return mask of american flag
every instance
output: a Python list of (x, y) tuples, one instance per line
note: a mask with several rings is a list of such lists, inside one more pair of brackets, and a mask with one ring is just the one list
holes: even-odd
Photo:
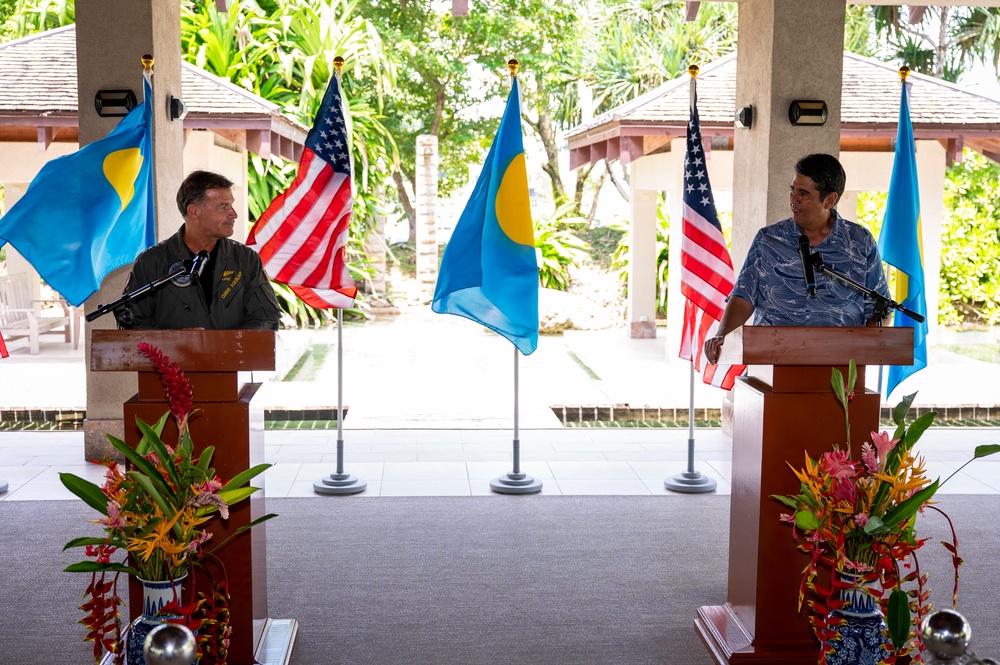
[(350, 120), (340, 92), (340, 71), (331, 80), (306, 142), (295, 180), (285, 192), (274, 199), (252, 228), (246, 244), (259, 252), (265, 271), (273, 281), (286, 284), (306, 303), (316, 308), (348, 308), (353, 306), (357, 291), (345, 260), (345, 254), (353, 205), (352, 162), (350, 143)]
[[(735, 274), (732, 262), (718, 218), (710, 185), (701, 136), (696, 94), (692, 95), (684, 168), (683, 217), (681, 255), (681, 292), (686, 297), (680, 352), (680, 358), (692, 361), (696, 370), (702, 370), (704, 344), (706, 339), (715, 335), (726, 304), (726, 299), (734, 286)], [(706, 362), (702, 376), (705, 383), (728, 390), (732, 388), (736, 379), (744, 370), (744, 365), (713, 365)]]

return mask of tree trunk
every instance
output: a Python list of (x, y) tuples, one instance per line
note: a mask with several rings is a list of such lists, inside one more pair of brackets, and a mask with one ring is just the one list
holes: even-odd
[(398, 170), (393, 173), (393, 179), (396, 186), (401, 207), (402, 207), (408, 222), (408, 242), (412, 243), (416, 243), (416, 214), (408, 193), (402, 173)]

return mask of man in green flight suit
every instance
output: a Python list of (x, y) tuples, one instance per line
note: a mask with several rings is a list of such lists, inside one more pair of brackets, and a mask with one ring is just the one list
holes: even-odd
[(265, 274), (258, 254), (241, 243), (231, 240), (237, 217), (234, 207), (233, 182), (221, 174), (198, 170), (187, 176), (177, 192), (177, 204), (185, 222), (174, 235), (141, 253), (135, 262), (125, 288), (126, 292), (166, 276), (192, 262), (201, 251), (199, 262), (205, 262), (200, 275), (185, 273), (130, 303), (134, 317), (130, 327), (136, 329), (260, 329), (277, 330), (280, 312), (273, 290)]

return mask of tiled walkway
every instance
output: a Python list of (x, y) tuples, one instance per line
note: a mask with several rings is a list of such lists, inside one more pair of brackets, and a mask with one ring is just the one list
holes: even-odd
[[(363, 326), (344, 326), (344, 351), (345, 471), (367, 481), (367, 490), (358, 496), (447, 495), (490, 495), (489, 481), (512, 470), (513, 426), (513, 354), (511, 345), (474, 324), (455, 317), (419, 313)], [(688, 433), (687, 429), (562, 427), (550, 408), (553, 404), (687, 407), (690, 369), (664, 348), (664, 339), (631, 340), (620, 330), (588, 332), (572, 331), (561, 337), (543, 337), (537, 352), (519, 361), (519, 431), (522, 471), (542, 481), (542, 494), (673, 494), (663, 488), (664, 480), (687, 470)], [(57, 475), (64, 470), (99, 481), (104, 467), (84, 462), (81, 432), (0, 432), (0, 479), (10, 484), (0, 500), (71, 499)], [(53, 338), (44, 341), (42, 355), (31, 357), (14, 342), (11, 358), (0, 361), (0, 406), (79, 409), (85, 405), (83, 354)], [(336, 470), (336, 430), (266, 430), (265, 459), (275, 465), (264, 477), (268, 496), (314, 496), (312, 484)], [(902, 384), (900, 393), (919, 391), (916, 405), (1000, 404), (1000, 367), (942, 352), (932, 354), (932, 365)], [(931, 475), (945, 477), (971, 457), (976, 445), (1000, 443), (1000, 428), (934, 428), (919, 442)], [(266, 383), (258, 396), (269, 407), (302, 408), (337, 404), (335, 364), (304, 381)], [(728, 494), (731, 475), (731, 440), (717, 428), (696, 430), (695, 469), (718, 483), (716, 492)], [(1000, 492), (1000, 458), (975, 461), (943, 487), (942, 492), (970, 494)], [(694, 402), (698, 408), (719, 408), (722, 392), (697, 383)], [(282, 345), (290, 348), (305, 342), (287, 337)], [(869, 387), (878, 375), (869, 369)]]

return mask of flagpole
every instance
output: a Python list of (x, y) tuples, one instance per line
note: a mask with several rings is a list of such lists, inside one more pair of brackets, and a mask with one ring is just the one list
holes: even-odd
[[(664, 489), (684, 493), (702, 493), (714, 491), (717, 485), (716, 481), (703, 475), (694, 469), (695, 436), (694, 432), (695, 410), (695, 373), (694, 360), (698, 353), (695, 349), (690, 361), (689, 400), (689, 419), (688, 456), (687, 470), (664, 480)], [(689, 108), (694, 110), (696, 103), (696, 79), (699, 69), (695, 64), (687, 68), (690, 76), (689, 93)]]
[(343, 407), (343, 361), (342, 308), (337, 308), (337, 337), (338, 341), (337, 368), (338, 373), (337, 388), (338, 392), (337, 401), (337, 463), (336, 472), (314, 483), (314, 491), (321, 494), (332, 495), (341, 495), (354, 494), (364, 491), (367, 487), (367, 482), (344, 471)]
[(490, 482), (491, 491), (503, 494), (527, 494), (540, 492), (542, 488), (542, 482), (524, 473), (520, 469), (519, 413), (518, 408), (518, 398), (519, 376), (518, 365), (519, 351), (515, 345), (514, 350), (514, 428), (513, 451), (513, 471), (495, 479)]

